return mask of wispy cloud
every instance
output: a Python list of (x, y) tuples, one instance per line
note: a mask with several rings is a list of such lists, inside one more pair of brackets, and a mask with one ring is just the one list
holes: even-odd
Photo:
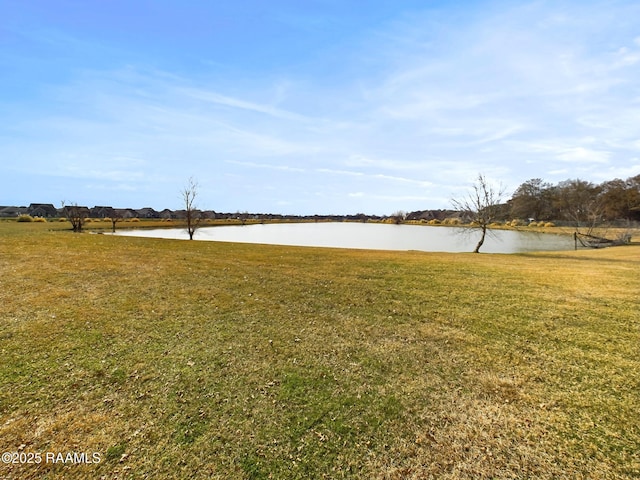
[(371, 156), (360, 154), (353, 154), (348, 156), (344, 162), (345, 166), (350, 167), (363, 167), (382, 170), (404, 171), (421, 170), (425, 168), (425, 162), (423, 161), (406, 159), (379, 158), (375, 158)]
[(362, 172), (345, 170), (332, 169), (326, 168), (319, 168), (315, 170), (319, 173), (329, 174), (334, 175), (354, 177), (362, 177), (366, 175)]
[(599, 151), (582, 147), (572, 147), (562, 150), (557, 156), (557, 158), (562, 161), (568, 162), (589, 163), (608, 163), (611, 153), (604, 151)]
[[(206, 203), (216, 209), (278, 210), (284, 206), (309, 213), (356, 210), (383, 213), (391, 209), (448, 208), (450, 195), (466, 187), (480, 171), (513, 189), (528, 178), (550, 176), (549, 182), (582, 175), (590, 179), (637, 174), (640, 149), (640, 26), (640, 4), (628, 0), (609, 4), (568, 2), (483, 3), (462, 10), (447, 6), (400, 9), (365, 26), (354, 16), (310, 15), (305, 6), (296, 11), (274, 11), (264, 18), (290, 33), (305, 31), (304, 49), (264, 36), (272, 52), (285, 52), (271, 61), (252, 52), (261, 45), (180, 44), (190, 55), (127, 50), (117, 39), (104, 43), (88, 33), (67, 32), (48, 26), (25, 36), (46, 52), (56, 52), (64, 68), (49, 77), (24, 76), (30, 95), (0, 97), (7, 121), (0, 128), (0, 156), (20, 160), (2, 168), (54, 177), (57, 184), (82, 185), (88, 202), (99, 185), (126, 189), (134, 184), (150, 199), (141, 203), (167, 207), (167, 191), (177, 190), (182, 177), (200, 176)], [(55, 58), (38, 58), (36, 48), (24, 55), (0, 48), (0, 55), (18, 67), (27, 62), (53, 64)], [(343, 37), (322, 36), (328, 25)]]
[(241, 161), (233, 161), (227, 160), (226, 163), (228, 163), (250, 168), (266, 169), (293, 172), (305, 172), (306, 170), (302, 168), (287, 165), (269, 164)]
[(279, 119), (297, 122), (308, 122), (313, 120), (302, 115), (277, 108), (271, 105), (260, 104), (212, 92), (191, 88), (176, 88), (175, 93), (184, 95), (191, 99), (228, 107), (264, 114)]

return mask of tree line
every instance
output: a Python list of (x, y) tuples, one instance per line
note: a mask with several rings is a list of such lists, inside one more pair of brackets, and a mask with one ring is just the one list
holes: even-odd
[(531, 179), (519, 185), (506, 205), (512, 218), (521, 218), (539, 220), (563, 220), (576, 225), (592, 225), (620, 220), (633, 221), (640, 221), (640, 174), (625, 180), (615, 179), (598, 184), (578, 179), (565, 180), (554, 185), (539, 178)]
[[(502, 201), (504, 191), (503, 187), (497, 187), (480, 173), (470, 191), (462, 197), (451, 200), (457, 211), (468, 217), (472, 228), (480, 230), (481, 234), (474, 252), (478, 253), (492, 224), (509, 218), (526, 219), (534, 221), (563, 220), (575, 226), (574, 239), (578, 240), (578, 235), (589, 237), (590, 241), (597, 240), (599, 246), (614, 241), (604, 238), (591, 235), (595, 227), (621, 220), (627, 223), (640, 220), (640, 174), (625, 180), (615, 179), (598, 185), (579, 179), (566, 180), (554, 185), (539, 178), (530, 179), (519, 186), (507, 202)], [(580, 227), (587, 227), (587, 234), (580, 233)], [(624, 242), (628, 243), (630, 236), (624, 234)]]

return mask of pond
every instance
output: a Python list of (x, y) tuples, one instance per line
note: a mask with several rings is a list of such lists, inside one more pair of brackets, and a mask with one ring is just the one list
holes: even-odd
[[(259, 224), (255, 225), (202, 227), (197, 230), (194, 239), (198, 240), (300, 246), (328, 247), (358, 249), (399, 250), (413, 250), (433, 252), (472, 252), (479, 238), (481, 232), (467, 228), (413, 225), (398, 225), (367, 223), (337, 223), (326, 223)], [(574, 248), (572, 237), (558, 234), (529, 232), (508, 230), (492, 230), (481, 249), (482, 253), (514, 253), (550, 250), (568, 250)], [(177, 239), (189, 239), (185, 229), (153, 229), (151, 230), (123, 230), (116, 233), (120, 235)]]

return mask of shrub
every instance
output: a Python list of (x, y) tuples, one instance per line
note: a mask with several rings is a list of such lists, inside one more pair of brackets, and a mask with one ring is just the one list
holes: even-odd
[(25, 214), (21, 214), (23, 215), (19, 215), (17, 219), (18, 222), (33, 222), (34, 220), (32, 216)]
[(45, 223), (48, 221), (43, 217), (35, 217), (33, 220), (34, 222)]
[(107, 217), (102, 218), (102, 221), (105, 222), (110, 222), (112, 221), (111, 218)]
[(430, 225), (440, 225), (442, 222), (440, 220), (436, 219), (432, 219), (428, 221), (429, 226)]
[(140, 222), (140, 219), (136, 217), (132, 218), (129, 220), (132, 222)]
[(68, 219), (64, 217), (60, 217), (58, 220), (58, 222), (66, 222), (67, 220)]
[(510, 223), (511, 226), (514, 227), (525, 226), (528, 224), (522, 220), (518, 219), (513, 219)]
[(545, 224), (544, 222), (544, 227), (555, 227), (556, 225), (552, 222), (546, 222)]
[(462, 223), (460, 219), (461, 218), (454, 217), (452, 218), (446, 218), (443, 222), (443, 224), (448, 225), (459, 225)]

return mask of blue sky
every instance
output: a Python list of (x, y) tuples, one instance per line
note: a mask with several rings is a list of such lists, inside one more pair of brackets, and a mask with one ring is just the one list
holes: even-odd
[(597, 183), (640, 174), (640, 2), (632, 1), (425, 1), (281, 0), (262, 1), (86, 0), (0, 0), (0, 205), (73, 202), (90, 206), (181, 208), (180, 191), (192, 176), (199, 182), (198, 207), (225, 212), (243, 211), (300, 214), (379, 214), (433, 208), (451, 208), (451, 199), (463, 195), (480, 172), (512, 192), (521, 182), (538, 177), (554, 183), (574, 177)]

